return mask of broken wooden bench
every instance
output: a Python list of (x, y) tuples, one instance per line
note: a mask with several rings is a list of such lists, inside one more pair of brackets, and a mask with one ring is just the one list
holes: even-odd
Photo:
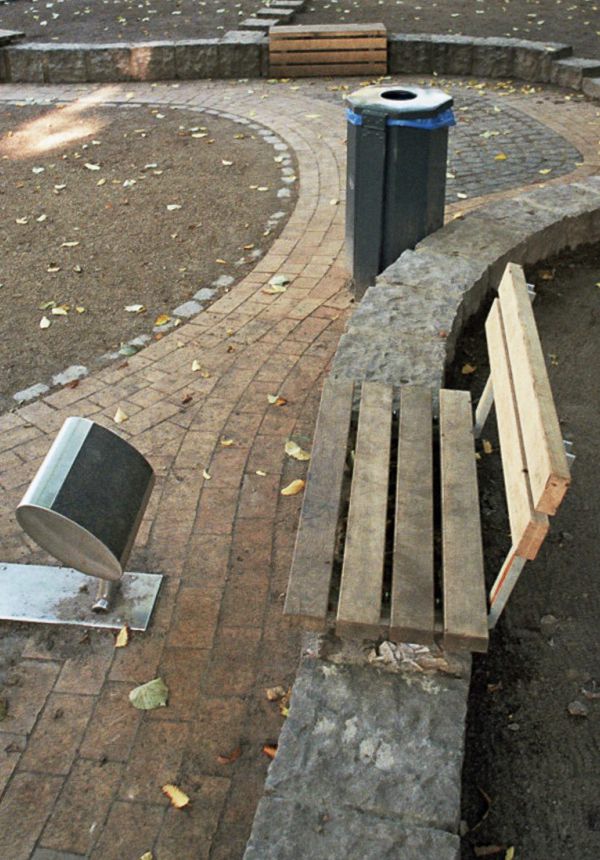
[[(401, 387), (398, 411), (393, 387), (375, 382), (362, 383), (357, 418), (353, 411), (355, 384), (348, 380), (327, 380), (323, 392), (284, 611), (312, 629), (333, 628), (343, 636), (369, 637), (428, 644), (437, 643), (450, 650), (486, 651), (489, 628), (494, 626), (526, 560), (534, 559), (548, 531), (548, 516), (556, 513), (570, 482), (569, 467), (523, 270), (515, 264), (508, 264), (485, 325), (492, 374), (473, 423), (470, 392), (444, 389), (439, 392), (439, 422), (434, 421), (431, 390), (408, 386)], [(480, 431), (494, 402), (496, 411), (512, 546), (486, 601), (474, 435)]]

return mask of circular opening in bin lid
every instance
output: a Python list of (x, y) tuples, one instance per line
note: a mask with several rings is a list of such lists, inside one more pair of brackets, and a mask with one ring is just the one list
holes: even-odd
[(417, 98), (417, 93), (406, 90), (400, 89), (389, 89), (391, 90), (386, 90), (381, 93), (381, 98), (398, 101), (404, 101), (411, 100)]

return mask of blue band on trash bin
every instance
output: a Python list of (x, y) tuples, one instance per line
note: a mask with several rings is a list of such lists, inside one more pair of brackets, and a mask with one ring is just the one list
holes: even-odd
[[(452, 109), (449, 108), (434, 116), (425, 118), (408, 118), (404, 119), (388, 117), (386, 121), (386, 126), (400, 126), (428, 130), (433, 130), (456, 125), (456, 121)], [(346, 112), (347, 120), (354, 125), (359, 126), (363, 125), (363, 116), (354, 112), (348, 108)]]

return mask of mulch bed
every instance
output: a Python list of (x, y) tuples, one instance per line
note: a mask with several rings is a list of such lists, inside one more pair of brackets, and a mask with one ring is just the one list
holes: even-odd
[(504, 36), (537, 41), (555, 41), (572, 45), (576, 55), (600, 59), (600, 17), (597, 0), (578, 0), (569, 3), (558, 0), (451, 0), (421, 0), (416, 4), (407, 0), (343, 0), (311, 0), (303, 12), (295, 17), (294, 24), (383, 22), (390, 32), (417, 33), (462, 34), (470, 36)]
[[(141, 334), (151, 334), (157, 318), (170, 312), (224, 274), (237, 281), (250, 271), (280, 232), (286, 217), (267, 228), (270, 216), (279, 211), (290, 212), (295, 198), (277, 199), (281, 178), (280, 154), (253, 129), (221, 118), (177, 109), (142, 107), (99, 108), (82, 99), (70, 106), (6, 106), (0, 119), (0, 188), (3, 212), (0, 335), (0, 405), (15, 405), (11, 395), (76, 364), (94, 368), (96, 359)], [(125, 311), (127, 306), (141, 305), (139, 312)], [(39, 328), (44, 316), (51, 326)], [(52, 313), (64, 305), (67, 313)]]
[[(597, 382), (600, 369), (600, 244), (544, 262), (526, 274), (536, 287), (535, 311), (564, 437), (573, 440), (577, 459), (573, 468), (573, 483), (558, 515), (551, 520), (550, 532), (536, 560), (528, 563), (491, 638), (489, 655), (475, 657), (467, 730), (467, 748), (463, 776), (464, 860), (485, 856), (504, 860), (510, 847), (521, 860), (561, 860), (568, 856), (583, 860), (596, 860), (600, 855), (600, 778), (596, 756), (600, 741), (600, 676), (597, 657), (598, 611), (597, 514), (599, 508), (600, 466), (596, 442), (600, 411)], [(479, 477), (487, 579), (490, 586), (510, 546), (501, 465), (492, 413), (483, 435), (492, 443), (493, 452), (488, 456), (480, 443)], [(477, 398), (489, 372), (481, 320), (476, 320), (464, 337), (447, 383), (454, 387), (471, 388)], [(461, 370), (466, 362), (478, 368), (473, 376), (462, 375)]]

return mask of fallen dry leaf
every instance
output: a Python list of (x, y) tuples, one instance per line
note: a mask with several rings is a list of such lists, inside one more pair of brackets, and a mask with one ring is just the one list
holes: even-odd
[(280, 294), (286, 292), (287, 287), (282, 285), (272, 285), (261, 290), (262, 293), (268, 295), (275, 295)]
[(505, 856), (505, 860), (514, 860), (515, 852), (515, 850), (513, 846), (512, 846), (507, 849)]
[(262, 470), (256, 470), (255, 474), (259, 476), (263, 477), (267, 476), (267, 472), (266, 472)]
[(130, 640), (130, 628), (126, 625), (120, 629), (115, 640), (115, 648), (122, 648), (127, 646)]
[(499, 161), (505, 161), (508, 157), (505, 153), (501, 152), (494, 157), (494, 160)]
[(169, 693), (168, 687), (161, 678), (156, 678), (131, 690), (129, 694), (129, 699), (131, 703), (136, 709), (143, 710), (153, 710), (159, 707), (166, 707)]
[(484, 453), (489, 454), (493, 453), (493, 447), (490, 441), (488, 440), (483, 440), (482, 444), (483, 446)]
[(219, 754), (217, 757), (217, 762), (222, 765), (226, 765), (230, 764), (234, 762), (240, 757), (242, 752), (239, 747), (227, 754)]
[(51, 323), (51, 321), (45, 316), (43, 316), (39, 324), (40, 329), (46, 329), (50, 327)]
[(203, 473), (203, 478), (206, 480), (211, 480), (211, 476), (212, 477), (206, 469), (204, 469), (202, 475)]
[(183, 405), (189, 404), (193, 399), (193, 395), (188, 393), (188, 394), (184, 395), (181, 401)]
[(154, 325), (159, 327), (167, 324), (172, 318), (167, 314), (160, 314), (155, 320)]
[(51, 311), (52, 315), (64, 316), (68, 315), (69, 307), (68, 305), (59, 305), (52, 308)]
[(138, 859), (141, 860), (154, 860), (153, 855), (150, 851), (143, 853), (143, 855)]
[(273, 745), (264, 745), (262, 749), (263, 753), (271, 759), (275, 758), (277, 751), (277, 746)]
[(234, 445), (234, 440), (230, 438), (221, 437), (220, 442), (221, 446), (226, 448), (231, 447)]
[(303, 491), (305, 486), (305, 480), (298, 479), (293, 481), (287, 486), (281, 490), (281, 495), (286, 496), (291, 496), (296, 495)]
[(462, 368), (461, 371), (463, 375), (468, 375), (472, 374), (477, 370), (476, 366), (474, 366), (468, 363), (465, 363)]
[(272, 405), (279, 407), (287, 404), (287, 399), (279, 395), (272, 395), (267, 395), (268, 402)]
[(169, 799), (173, 807), (177, 809), (183, 808), (189, 804), (190, 800), (188, 796), (178, 787), (172, 784), (167, 784), (162, 787), (162, 791)]
[(302, 449), (297, 443), (292, 440), (288, 440), (285, 444), (285, 453), (289, 456), (299, 461), (306, 461), (310, 460), (310, 454)]
[(129, 313), (134, 313), (138, 314), (144, 312), (146, 309), (143, 304), (133, 304), (131, 305), (125, 306), (125, 311)]
[(91, 171), (97, 171), (101, 169), (99, 164), (92, 163), (85, 163), (85, 168)]
[(282, 686), (277, 686), (269, 688), (265, 689), (266, 698), (270, 701), (278, 701), (283, 698), (286, 694), (286, 689)]
[(118, 407), (113, 419), (114, 423), (120, 424), (127, 420), (128, 420), (128, 415), (119, 407)]

